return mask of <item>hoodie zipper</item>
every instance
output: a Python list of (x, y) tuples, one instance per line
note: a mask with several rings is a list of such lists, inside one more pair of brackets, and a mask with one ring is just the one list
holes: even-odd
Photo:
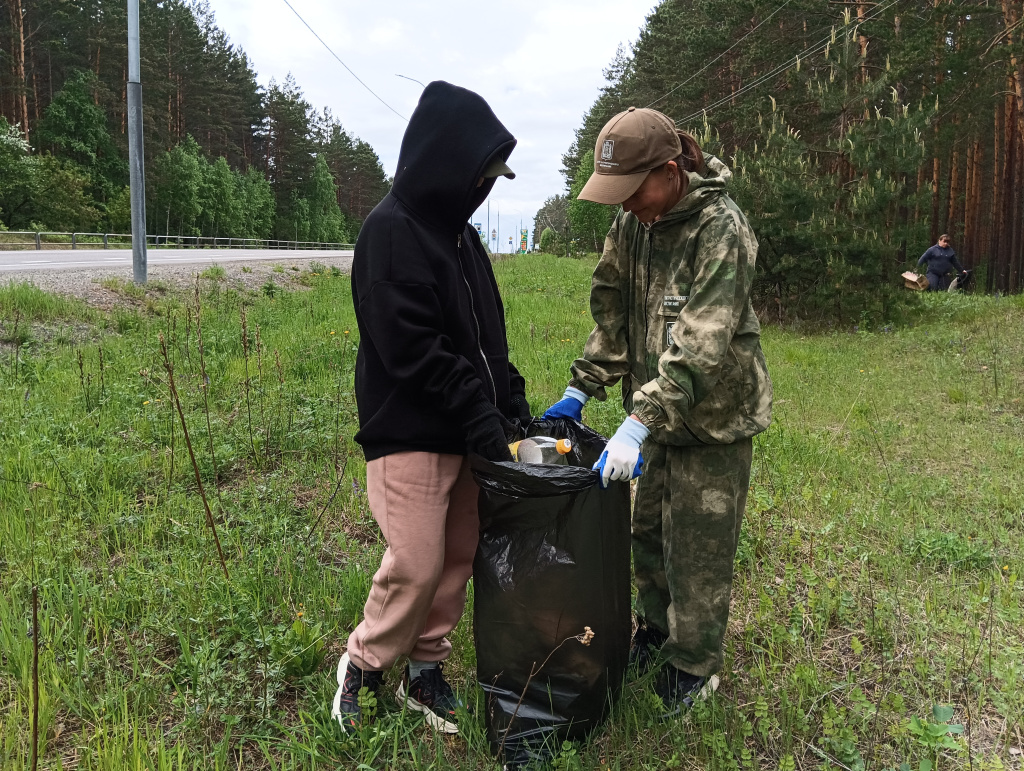
[(643, 362), (645, 378), (645, 382), (650, 380), (647, 362), (647, 348), (649, 333), (650, 309), (649, 299), (651, 284), (651, 277), (653, 246), (653, 240), (651, 236), (651, 229), (653, 224), (646, 224), (641, 223), (646, 232), (647, 249), (645, 302), (644, 303), (645, 336), (643, 341), (644, 351)]
[(458, 234), (458, 256), (460, 268), (465, 285), (466, 284), (471, 306), (471, 314), (473, 318), (476, 330), (477, 347), (492, 388), (493, 402), (497, 407), (497, 398), (495, 381), (485, 354), (482, 348), (481, 339), (481, 327), (475, 310), (475, 306), (472, 289), (465, 272), (464, 266), (462, 260), (462, 234)]

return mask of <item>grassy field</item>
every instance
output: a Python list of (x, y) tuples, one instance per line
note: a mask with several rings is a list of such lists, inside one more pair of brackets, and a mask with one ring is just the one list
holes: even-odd
[[(357, 340), (347, 277), (314, 265), (303, 277), (310, 291), (239, 294), (212, 273), (201, 279), (200, 312), (194, 294), (124, 288), (125, 307), (108, 314), (20, 285), (0, 292), (0, 768), (30, 768), (33, 640), (39, 641), (39, 767), (95, 769), (494, 769), (479, 722), (465, 719), (465, 737), (441, 740), (385, 697), (375, 726), (347, 739), (327, 720), (337, 657), (358, 618), (382, 545), (364, 498), (365, 467), (356, 444), (352, 371)], [(901, 326), (828, 333), (766, 328), (764, 345), (775, 386), (775, 424), (756, 441), (754, 477), (738, 562), (726, 667), (718, 696), (683, 720), (663, 724), (648, 682), (629, 683), (610, 721), (586, 746), (564, 747), (557, 769), (747, 769), (1022, 768), (1024, 702), (1024, 298), (926, 296)], [(513, 359), (524, 373), (535, 413), (557, 398), (589, 330), (589, 262), (532, 256), (496, 264), (508, 314)], [(474, 701), (472, 632), (468, 616), (456, 631), (450, 675)], [(615, 398), (586, 407), (586, 421), (607, 433), (623, 418)], [(162, 335), (188, 431), (186, 442), (161, 351)], [(205, 493), (223, 554), (221, 564), (204, 507)], [(32, 624), (32, 586), (38, 587), (38, 625)]]

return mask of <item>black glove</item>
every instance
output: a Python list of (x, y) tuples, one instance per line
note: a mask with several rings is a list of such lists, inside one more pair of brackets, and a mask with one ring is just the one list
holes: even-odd
[(512, 427), (495, 408), (492, 408), (466, 425), (466, 444), (468, 452), (479, 455), (492, 462), (513, 461), (508, 445), (507, 434)]
[(531, 412), (529, 403), (524, 395), (513, 395), (510, 400), (509, 418), (513, 420), (517, 420), (524, 426), (530, 423), (533, 417)]

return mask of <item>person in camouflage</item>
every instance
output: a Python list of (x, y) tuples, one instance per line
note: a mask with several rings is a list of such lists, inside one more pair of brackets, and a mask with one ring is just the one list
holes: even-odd
[(717, 686), (716, 672), (723, 666), (722, 645), (728, 619), (734, 562), (749, 484), (753, 436), (769, 427), (773, 392), (760, 342), (760, 326), (750, 300), (758, 243), (743, 213), (725, 191), (732, 173), (719, 159), (703, 153), (693, 137), (676, 131), (674, 121), (654, 110), (633, 108), (612, 118), (600, 133), (595, 152), (595, 171), (579, 197), (621, 207), (605, 240), (603, 254), (593, 276), (590, 305), (596, 325), (580, 357), (571, 366), (572, 377), (564, 397), (544, 417), (580, 417), (588, 398), (606, 399), (606, 389), (621, 381), (626, 418), (597, 464), (604, 482), (634, 478), (647, 461), (636, 492), (631, 531), (639, 617), (630, 657), (641, 671), (662, 662), (654, 688), (674, 713)]

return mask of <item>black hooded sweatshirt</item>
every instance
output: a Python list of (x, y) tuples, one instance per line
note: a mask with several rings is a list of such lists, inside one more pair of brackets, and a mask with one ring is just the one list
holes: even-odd
[(524, 398), (525, 382), (509, 360), (503, 309), (489, 259), (468, 220), (493, 186), (493, 178), (476, 187), (484, 170), (494, 157), (508, 158), (516, 142), (481, 96), (439, 80), (427, 86), (404, 134), (393, 188), (364, 221), (356, 244), (352, 276), (353, 298), (360, 335), (355, 381), (360, 427), (356, 437), (368, 461), (404, 450), (466, 455), (466, 428), (497, 415), (511, 417), (511, 400)]

